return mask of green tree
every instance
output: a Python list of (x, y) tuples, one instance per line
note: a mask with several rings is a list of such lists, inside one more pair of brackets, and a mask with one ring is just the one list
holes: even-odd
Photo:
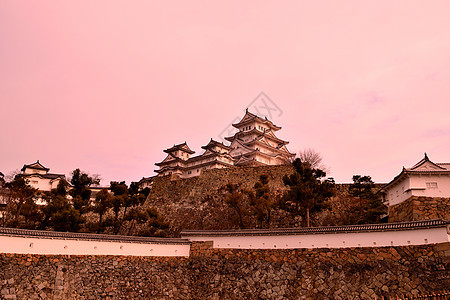
[(6, 209), (4, 217), (6, 226), (33, 229), (37, 228), (41, 220), (42, 216), (36, 203), (38, 197), (38, 191), (27, 184), (27, 181), (20, 175), (16, 175), (12, 181), (5, 183), (4, 187), (6, 190), (4, 191), (6, 202)]
[(334, 183), (330, 180), (325, 180), (326, 173), (323, 170), (312, 168), (308, 162), (303, 162), (298, 158), (294, 160), (293, 165), (295, 172), (289, 176), (285, 175), (283, 179), (284, 184), (289, 187), (282, 200), (281, 207), (294, 215), (300, 215), (302, 218), (303, 226), (310, 227), (310, 219), (312, 214), (321, 210), (327, 207), (327, 201), (334, 193)]
[(130, 221), (130, 226), (128, 230), (128, 234), (126, 235), (133, 235), (133, 234), (136, 224), (144, 224), (148, 221), (149, 217), (147, 211), (139, 208), (133, 207), (127, 213), (124, 217), (124, 220), (129, 221)]
[(128, 187), (124, 181), (119, 182), (115, 181), (110, 181), (110, 188), (113, 195), (111, 202), (114, 214), (114, 219), (113, 223), (114, 229), (114, 233), (117, 234), (119, 232), (124, 219), (119, 219), (119, 214), (122, 208), (124, 208), (124, 217), (126, 213), (126, 207), (130, 207), (129, 206), (130, 201), (128, 191)]
[(69, 194), (68, 193), (69, 184), (65, 179), (61, 179), (58, 183), (57, 188), (52, 191), (55, 195), (59, 195), (65, 197)]
[(221, 188), (226, 192), (225, 200), (225, 204), (233, 210), (237, 217), (237, 224), (239, 228), (245, 228), (244, 220), (244, 216), (246, 213), (244, 206), (244, 192), (240, 189), (238, 185), (232, 183), (228, 183), (228, 184)]
[(42, 209), (46, 217), (43, 226), (45, 228), (49, 226), (53, 228), (53, 230), (58, 231), (66, 231), (75, 232), (79, 231), (84, 220), (81, 215), (79, 210), (75, 209), (72, 205), (68, 199), (61, 195), (55, 194), (48, 194), (46, 199), (47, 203)]
[(375, 197), (375, 193), (373, 191), (375, 187), (375, 185), (370, 176), (353, 175), (352, 180), (353, 180), (353, 184), (349, 187), (349, 192), (352, 196), (357, 197), (359, 197), (367, 199), (373, 198)]
[(136, 223), (141, 223), (142, 219), (137, 214), (136, 218), (129, 217), (135, 214), (136, 211), (142, 212), (143, 211), (135, 206), (144, 204), (151, 189), (148, 188), (141, 190), (138, 182), (131, 182), (129, 189), (128, 187), (129, 201), (125, 205), (129, 205), (131, 208), (130, 214), (127, 217), (127, 211), (125, 206), (124, 213), (124, 220), (130, 221), (130, 226), (128, 231), (128, 235), (132, 235)]
[(29, 198), (28, 197), (20, 208), (19, 213), (24, 219), (24, 221), (20, 227), (22, 228), (33, 229), (37, 229), (39, 226), (43, 218), (43, 215), (40, 209), (39, 205), (37, 205), (35, 199)]
[(150, 192), (150, 188), (146, 187), (145, 189), (140, 189), (139, 187), (139, 183), (137, 182), (131, 182), (129, 189), (129, 193), (131, 197), (135, 196), (136, 199), (132, 201), (134, 202), (132, 203), (136, 203), (139, 205), (143, 205), (145, 202)]
[(168, 222), (161, 216), (155, 208), (147, 208), (141, 216), (142, 220), (146, 219), (144, 228), (139, 231), (138, 235), (145, 236), (149, 236), (166, 237), (168, 236), (170, 227)]
[(76, 169), (72, 172), (72, 176), (70, 182), (72, 184), (72, 188), (69, 192), (73, 199), (72, 201), (74, 208), (82, 213), (89, 211), (91, 193), (90, 186), (95, 184), (99, 184), (99, 178), (96, 179), (88, 175), (87, 173), (80, 171), (80, 169)]
[(376, 223), (380, 222), (380, 216), (386, 213), (387, 207), (382, 202), (381, 195), (375, 192), (375, 185), (370, 176), (353, 175), (353, 184), (349, 188), (349, 194), (354, 197), (354, 202), (352, 206), (352, 210), (348, 213), (345, 224), (359, 224)]
[(96, 232), (99, 233), (103, 228), (103, 217), (107, 210), (112, 207), (112, 196), (107, 189), (103, 189), (97, 193), (95, 199), (93, 210), (95, 213), (99, 214), (99, 220), (97, 230)]
[(259, 227), (270, 227), (271, 223), (271, 215), (274, 208), (277, 204), (277, 202), (274, 198), (270, 190), (268, 183), (269, 183), (269, 179), (268, 175), (260, 175), (260, 180), (254, 184), (254, 190), (248, 191), (250, 205), (259, 223)]

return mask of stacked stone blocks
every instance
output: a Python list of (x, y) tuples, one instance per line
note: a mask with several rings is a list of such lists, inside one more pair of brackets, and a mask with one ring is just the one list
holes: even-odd
[(422, 220), (441, 219), (445, 220), (450, 221), (450, 198), (446, 198), (442, 197), (441, 198), (431, 197), (420, 197), (414, 196), (398, 204), (389, 207), (389, 222), (416, 221)]
[(267, 250), (221, 249), (214, 249), (211, 243), (193, 242), (189, 258), (96, 256), (52, 256), (0, 254), (0, 281), (1, 299), (124, 299), (293, 299), (372, 299), (383, 296), (394, 299), (396, 295), (418, 295), (440, 290), (450, 285), (449, 276), (449, 267), (450, 247), (449, 243), (434, 245), (373, 248)]

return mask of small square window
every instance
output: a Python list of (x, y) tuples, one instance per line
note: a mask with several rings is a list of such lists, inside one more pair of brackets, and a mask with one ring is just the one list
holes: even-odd
[(437, 189), (438, 187), (437, 182), (426, 182), (426, 187), (429, 189)]

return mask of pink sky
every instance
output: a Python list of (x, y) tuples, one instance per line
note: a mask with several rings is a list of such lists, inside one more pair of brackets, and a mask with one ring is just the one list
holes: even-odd
[(353, 174), (371, 175), (376, 182), (387, 182), (400, 172), (403, 165), (410, 166), (422, 158), (425, 151), (434, 162), (450, 162), (450, 1), (195, 1), (32, 1), (2, 0), (0, 4), (0, 118), (1, 122), (0, 171), (6, 174), (38, 159), (53, 172), (67, 174), (75, 168), (102, 175), (104, 186), (111, 180), (135, 181), (154, 174), (155, 164), (164, 158), (163, 149), (184, 141), (198, 154), (210, 138), (216, 138), (237, 117), (242, 116), (245, 109), (261, 91), (265, 92), (282, 111), (273, 116), (274, 123), (282, 127), (278, 137), (291, 141), (288, 147), (292, 152), (311, 147), (321, 152), (336, 182), (350, 182)]

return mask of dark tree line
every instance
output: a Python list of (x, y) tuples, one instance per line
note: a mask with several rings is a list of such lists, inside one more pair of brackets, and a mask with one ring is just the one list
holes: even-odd
[[(259, 180), (252, 189), (241, 189), (238, 184), (228, 183), (221, 191), (226, 191), (225, 202), (232, 212), (230, 219), (234, 226), (240, 228), (267, 228), (276, 227), (282, 224), (298, 224), (304, 227), (310, 227), (314, 218), (314, 225), (342, 225), (376, 223), (380, 222), (380, 217), (386, 213), (386, 208), (382, 203), (380, 195), (376, 193), (375, 186), (370, 176), (353, 176), (354, 183), (350, 186), (342, 207), (334, 206), (336, 195), (336, 188), (334, 180), (326, 177), (326, 173), (318, 167), (313, 167), (309, 161), (303, 161), (298, 158), (293, 161), (294, 173), (283, 176), (283, 182), (288, 189), (281, 195), (276, 195), (269, 189), (269, 176), (261, 175)], [(320, 213), (324, 214), (334, 212), (334, 217), (329, 217), (326, 222), (322, 222), (316, 218)], [(275, 221), (274, 216), (282, 215), (283, 223), (279, 217)]]
[(29, 186), (24, 178), (19, 173), (12, 181), (7, 182), (0, 175), (0, 198), (4, 207), (0, 219), (0, 226), (33, 229), (78, 232), (90, 232), (116, 234), (122, 233), (129, 234), (164, 236), (168, 234), (169, 225), (158, 213), (155, 209), (145, 209), (143, 205), (149, 192), (148, 188), (140, 191), (137, 182), (132, 182), (128, 188), (125, 182), (111, 182), (110, 191), (103, 189), (93, 197), (91, 187), (98, 184), (99, 180), (77, 169), (72, 172), (70, 181), (60, 180), (56, 188), (48, 192), (39, 191)]
[(266, 228), (277, 226), (280, 220), (274, 220), (275, 215), (280, 215), (280, 211), (285, 211), (281, 215), (285, 218), (291, 218), (290, 224), (296, 224), (295, 220), (300, 217), (303, 226), (310, 226), (310, 216), (324, 209), (328, 208), (327, 201), (334, 193), (334, 181), (323, 178), (326, 176), (325, 172), (319, 169), (312, 168), (308, 162), (303, 162), (299, 159), (295, 159), (293, 163), (295, 172), (289, 175), (285, 175), (283, 179), (284, 184), (289, 188), (283, 195), (277, 195), (270, 189), (269, 184), (270, 180), (268, 175), (261, 175), (258, 182), (256, 182), (252, 189), (241, 189), (238, 185), (230, 183), (225, 186), (224, 190), (228, 192), (225, 198), (225, 203), (232, 209), (233, 213), (232, 217), (235, 221), (235, 225), (240, 228), (249, 228), (253, 227)]
[(269, 175), (261, 175), (253, 187), (245, 189), (239, 183), (230, 183), (219, 189), (217, 195), (207, 195), (202, 203), (207, 208), (194, 210), (190, 220), (181, 219), (171, 227), (155, 208), (148, 208), (143, 205), (149, 193), (149, 189), (139, 190), (138, 184), (134, 182), (128, 186), (124, 181), (110, 183), (110, 190), (102, 189), (93, 196), (91, 187), (99, 183), (97, 179), (77, 169), (73, 171), (69, 182), (61, 180), (56, 189), (49, 192), (39, 192), (28, 185), (24, 178), (19, 175), (8, 183), (0, 173), (0, 197), (6, 206), (0, 218), (0, 226), (47, 230), (154, 236), (168, 236), (185, 225), (190, 229), (200, 229), (211, 228), (218, 229), (241, 228), (271, 228), (278, 227), (363, 224), (380, 222), (380, 218), (386, 210), (370, 176), (353, 175), (353, 182), (343, 196), (337, 192), (334, 180), (326, 177), (326, 173), (318, 167), (312, 166), (309, 161), (297, 159), (292, 162), (294, 173), (285, 175), (282, 180), (286, 188), (284, 192), (272, 190)]

